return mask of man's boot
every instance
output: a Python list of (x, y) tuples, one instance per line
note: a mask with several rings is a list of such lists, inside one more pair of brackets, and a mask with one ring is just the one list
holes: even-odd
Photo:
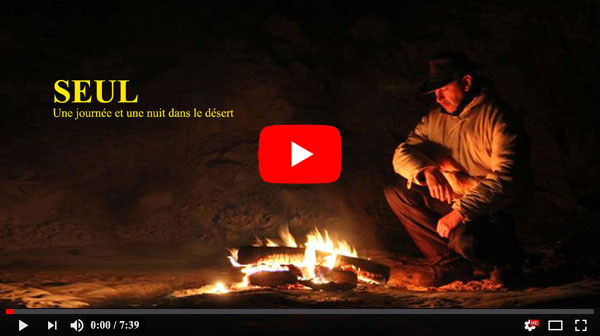
[(429, 287), (439, 287), (458, 280), (465, 282), (473, 279), (473, 267), (470, 262), (460, 257), (447, 260), (443, 260), (437, 263), (432, 266), (433, 272), (433, 277), (428, 281), (426, 281), (421, 285)]
[(495, 284), (500, 285), (508, 289), (515, 288), (519, 288), (525, 284), (522, 269), (516, 267), (512, 265), (505, 265), (501, 266), (495, 266), (493, 270), (490, 275), (490, 281)]
[(519, 247), (515, 247), (513, 255), (506, 264), (494, 266), (493, 270), (490, 274), (490, 282), (501, 285), (506, 288), (518, 288), (525, 285), (525, 280), (523, 273), (524, 254)]

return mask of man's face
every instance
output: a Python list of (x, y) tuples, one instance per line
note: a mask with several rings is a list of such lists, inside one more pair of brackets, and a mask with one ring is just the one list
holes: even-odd
[(456, 111), (459, 105), (465, 96), (465, 86), (461, 84), (461, 81), (456, 80), (434, 91), (436, 96), (436, 100), (447, 112), (452, 113)]

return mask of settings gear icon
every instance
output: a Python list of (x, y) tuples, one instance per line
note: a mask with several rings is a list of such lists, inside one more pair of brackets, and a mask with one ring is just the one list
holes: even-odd
[(532, 320), (528, 320), (524, 322), (524, 329), (528, 330), (530, 332), (534, 330), (537, 326), (537, 323), (532, 323)]

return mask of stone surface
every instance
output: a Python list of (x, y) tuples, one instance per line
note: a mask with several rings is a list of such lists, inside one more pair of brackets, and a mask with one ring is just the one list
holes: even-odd
[[(158, 241), (176, 243), (193, 240), (209, 243), (249, 242), (256, 236), (273, 236), (282, 225), (289, 224), (292, 232), (301, 235), (316, 226), (340, 233), (358, 245), (381, 245), (385, 240), (390, 248), (415, 253), (414, 247), (385, 203), (382, 188), (395, 180), (390, 161), (394, 149), (433, 103), (433, 98), (415, 94), (429, 56), (443, 49), (461, 49), (485, 66), (483, 72), (493, 78), (500, 93), (520, 114), (533, 141), (532, 162), (535, 173), (535, 198), (520, 229), (524, 242), (550, 244), (575, 228), (600, 203), (599, 144), (597, 103), (599, 27), (599, 6), (593, 1), (548, 1), (542, 4), (513, 1), (471, 4), (440, 1), (433, 5), (418, 1), (402, 1), (385, 8), (372, 4), (348, 4), (342, 8), (324, 4), (291, 4), (292, 10), (268, 2), (224, 12), (218, 3), (171, 5), (145, 4), (143, 12), (134, 3), (99, 7), (83, 3), (67, 8), (45, 5), (31, 9), (21, 8), (7, 16), (0, 35), (7, 57), (13, 61), (0, 80), (0, 98), (5, 102), (0, 125), (0, 250), (113, 242)], [(259, 179), (257, 159), (258, 134), (266, 124), (328, 123), (341, 129), (344, 159), (340, 181), (329, 185), (294, 186), (265, 184)], [(160, 107), (235, 109), (236, 117), (230, 120), (68, 120), (51, 118), (53, 84), (57, 78), (129, 78), (140, 99), (140, 108), (153, 109)]]

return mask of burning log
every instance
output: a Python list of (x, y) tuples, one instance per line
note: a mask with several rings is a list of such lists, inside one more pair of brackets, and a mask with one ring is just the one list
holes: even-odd
[(294, 265), (290, 264), (286, 265), (283, 266), (287, 267), (290, 272), (295, 275), (299, 278), (303, 277), (302, 276), (302, 272), (299, 268)]
[(341, 283), (333, 282), (325, 283), (321, 284), (310, 281), (300, 281), (301, 284), (305, 286), (315, 290), (330, 291), (346, 291), (351, 290), (355, 288), (357, 284), (355, 283)]
[(321, 278), (329, 281), (335, 283), (344, 284), (354, 284), (354, 288), (358, 282), (357, 273), (350, 271), (345, 271), (339, 268), (330, 269), (326, 267), (317, 266), (315, 270), (317, 275)]
[[(241, 264), (255, 264), (263, 261), (267, 261), (282, 257), (287, 260), (296, 260), (302, 261), (304, 257), (304, 248), (288, 247), (276, 247), (254, 246), (243, 246), (239, 248), (237, 259), (237, 262)], [(292, 264), (292, 262), (285, 262), (288, 264)]]
[[(258, 263), (262, 261), (277, 260), (285, 260), (285, 263), (293, 264), (293, 260), (302, 262), (305, 252), (305, 248), (289, 247), (248, 246), (239, 247), (237, 262), (241, 264), (251, 264)], [(348, 268), (354, 268), (359, 276), (384, 283), (389, 280), (390, 272), (390, 267), (364, 259), (341, 255), (337, 255), (336, 265), (343, 269)], [(323, 259), (331, 254), (317, 250), (317, 257)]]
[(275, 287), (282, 286), (290, 284), (294, 284), (298, 282), (298, 277), (293, 273), (289, 271), (262, 271), (249, 276), (249, 280), (251, 285), (264, 287)]
[(364, 259), (341, 255), (338, 255), (337, 260), (337, 265), (343, 268), (346, 267), (353, 267), (357, 269), (359, 275), (379, 282), (385, 283), (389, 280), (390, 274), (390, 267), (382, 264), (377, 263)]

